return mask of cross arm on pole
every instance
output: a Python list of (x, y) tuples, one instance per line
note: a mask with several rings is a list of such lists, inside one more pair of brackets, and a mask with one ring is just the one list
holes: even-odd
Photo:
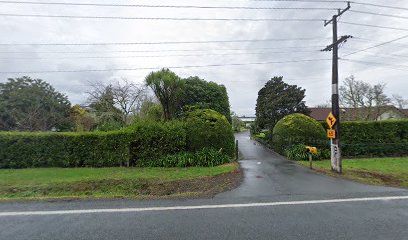
[(350, 9), (351, 5), (350, 6), (350, 1), (347, 2), (347, 6), (346, 8), (342, 10), (338, 9), (338, 14), (333, 16), (333, 18), (329, 20), (324, 20), (324, 26), (326, 26), (334, 21), (334, 19), (335, 19), (340, 16), (348, 10)]
[(335, 42), (329, 45), (325, 48), (320, 51), (331, 51), (335, 45), (336, 46), (337, 46), (343, 42), (346, 42), (348, 38), (352, 38), (352, 36), (350, 35), (345, 35), (341, 37), (339, 38), (341, 39), (339, 39)]

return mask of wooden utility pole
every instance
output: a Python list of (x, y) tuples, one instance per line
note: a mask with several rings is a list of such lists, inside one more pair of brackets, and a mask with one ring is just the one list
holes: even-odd
[(348, 38), (351, 38), (351, 35), (343, 36), (338, 40), (337, 31), (337, 22), (339, 17), (348, 10), (350, 9), (350, 2), (347, 2), (347, 7), (342, 10), (338, 9), (338, 14), (334, 15), (331, 20), (324, 22), (324, 27), (331, 23), (333, 28), (333, 43), (321, 51), (332, 51), (333, 54), (332, 59), (332, 113), (335, 119), (337, 120), (332, 128), (335, 130), (335, 138), (331, 139), (331, 166), (332, 170), (341, 173), (342, 171), (342, 163), (340, 145), (340, 136), (339, 132), (340, 126), (340, 116), (338, 82), (338, 47), (341, 43), (346, 42)]

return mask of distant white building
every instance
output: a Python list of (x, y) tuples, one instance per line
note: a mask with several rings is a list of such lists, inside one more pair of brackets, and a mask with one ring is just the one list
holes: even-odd
[(255, 122), (256, 118), (257, 117), (249, 117), (243, 116), (238, 118), (246, 124), (246, 127), (248, 127), (253, 123)]

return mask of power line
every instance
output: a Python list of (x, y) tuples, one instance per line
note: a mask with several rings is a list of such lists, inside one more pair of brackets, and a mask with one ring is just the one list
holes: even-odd
[(166, 55), (146, 55), (124, 56), (85, 56), (63, 57), (44, 57), (10, 58), (0, 58), (0, 60), (29, 60), (56, 59), (101, 59), (124, 58), (149, 58), (172, 57), (191, 57), (214, 56), (227, 56), (232, 55), (230, 56), (243, 55), (254, 55), (273, 54), (277, 54), (300, 53), (308, 53), (315, 52), (317, 53), (321, 52), (316, 50), (314, 51), (295, 51), (297, 52), (291, 51), (271, 52), (267, 51), (263, 52), (255, 52), (233, 53), (218, 53), (196, 54), (188, 54)]
[[(395, 54), (391, 54), (387, 53), (389, 54), (381, 53), (382, 54), (367, 52), (361, 52), (359, 53), (365, 54), (369, 56), (383, 58), (390, 58), (397, 59), (404, 58), (408, 58), (408, 55)], [(355, 51), (359, 49), (351, 48), (349, 49), (353, 51)]]
[(80, 6), (103, 7), (121, 7), (144, 8), (176, 8), (199, 9), (220, 9), (243, 10), (337, 10), (336, 8), (320, 7), (260, 7), (238, 6), (210, 6), (188, 5), (157, 5), (135, 4), (117, 4), (95, 3), (85, 3), (63, 2), (42, 2), (20, 1), (0, 1), (0, 4), (14, 4), (37, 5), (51, 5), (74, 6)]
[(173, 41), (151, 42), (112, 42), (90, 43), (0, 43), (0, 46), (22, 46), (26, 45), (39, 46), (89, 46), (93, 45), (97, 46), (118, 45), (150, 45), (173, 44), (193, 44), (216, 43), (229, 43), (252, 42), (259, 42), (282, 41), (297, 41), (320, 40), (326, 38), (314, 37), (308, 38), (288, 38), (266, 39), (253, 39), (231, 40), (218, 40), (196, 41)]
[(353, 52), (345, 55), (346, 56), (348, 56), (361, 52), (371, 49), (378, 47), (394, 42), (398, 41), (402, 39), (408, 38), (408, 35), (407, 35), (394, 39), (390, 40), (376, 45), (372, 46), (359, 50)]
[(408, 29), (407, 28), (403, 28), (393, 27), (383, 26), (367, 24), (355, 23), (343, 21), (341, 21), (341, 23), (351, 25), (363, 26), (368, 27), (379, 28), (386, 29), (397, 30), (404, 31), (408, 31)]
[(404, 19), (408, 19), (408, 17), (404, 16), (395, 15), (387, 14), (380, 13), (370, 12), (364, 11), (354, 10), (350, 10), (350, 12), (365, 14), (380, 16), (389, 17)]
[(166, 17), (132, 17), (110, 16), (86, 16), (64, 15), (57, 15), (35, 14), (18, 14), (4, 13), (0, 13), (0, 16), (9, 17), (25, 17), (48, 18), (59, 18), (82, 19), (103, 19), (126, 20), (153, 20), (158, 21), (162, 20), (171, 21), (251, 21), (260, 22), (264, 21), (285, 22), (312, 22), (323, 21), (323, 19), (313, 19), (291, 18), (261, 18), (257, 19), (251, 18), (188, 18)]
[[(339, 59), (343, 61), (353, 62), (370, 65), (375, 65), (379, 67), (386, 68), (394, 69), (395, 70), (408, 71), (408, 67), (408, 65), (403, 65), (393, 64), (378, 62), (366, 61), (358, 60), (354, 60), (342, 58)], [(396, 67), (400, 67), (407, 68), (407, 69), (395, 68)]]
[[(55, 70), (33, 71), (6, 71), (0, 72), (0, 74), (26, 74), (47, 73), (65, 73), (88, 72), (101, 72), (122, 71), (126, 71), (149, 70), (155, 70), (159, 67), (141, 67), (139, 68), (128, 68), (106, 69), (93, 69), (71, 70)], [(232, 66), (255, 65), (277, 64), (288, 63), (314, 62), (317, 61), (327, 61), (331, 59), (304, 59), (300, 60), (276, 61), (257, 62), (245, 63), (240, 63), (220, 64), (198, 65), (175, 66), (167, 67), (171, 69), (192, 68), (198, 68), (215, 67)]]
[(13, 54), (17, 53), (17, 54), (21, 53), (28, 54), (26, 53), (57, 54), (70, 54), (93, 53), (138, 53), (161, 52), (201, 52), (206, 51), (204, 52), (219, 51), (241, 51), (256, 50), (289, 49), (308, 49), (312, 48), (319, 49), (323, 46), (318, 45), (310, 46), (299, 46), (277, 47), (254, 48), (229, 48), (207, 49), (171, 49), (149, 50), (119, 50), (97, 51), (0, 51), (1, 54), (9, 54), (9, 53)]
[(371, 6), (385, 8), (393, 9), (402, 10), (408, 10), (408, 8), (402, 7), (393, 6), (387, 5), (378, 4), (368, 3), (356, 2), (352, 1), (353, 4), (363, 5), (367, 6)]
[[(377, 40), (365, 38), (357, 37), (352, 38), (355, 40), (358, 40), (368, 42), (373, 42), (382, 43), (382, 42)], [(389, 44), (394, 45), (395, 45), (396, 48), (396, 45), (401, 46), (408, 46), (408, 44), (393, 42)]]

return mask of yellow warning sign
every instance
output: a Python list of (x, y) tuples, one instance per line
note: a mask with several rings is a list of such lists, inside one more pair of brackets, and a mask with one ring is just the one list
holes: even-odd
[(328, 124), (329, 128), (332, 128), (336, 122), (337, 120), (331, 112), (330, 113), (326, 119), (326, 123)]
[(337, 138), (336, 137), (336, 131), (331, 129), (327, 130), (327, 137), (331, 139)]

